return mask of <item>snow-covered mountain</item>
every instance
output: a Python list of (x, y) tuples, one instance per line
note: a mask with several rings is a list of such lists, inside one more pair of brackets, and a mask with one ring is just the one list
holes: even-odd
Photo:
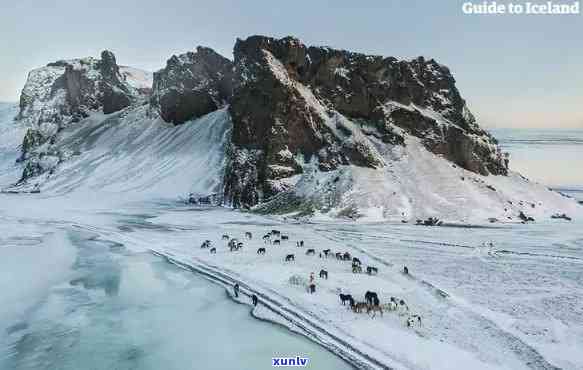
[(323, 47), (308, 47), (295, 38), (274, 39), (260, 35), (236, 42), (233, 63), (207, 47), (169, 58), (167, 65), (153, 75), (128, 67), (118, 67), (112, 54), (104, 51), (100, 60), (91, 58), (52, 63), (31, 73), (22, 94), (16, 126), (29, 127), (22, 144), (23, 175), (9, 191), (71, 192), (81, 188), (98, 191), (129, 192), (176, 198), (190, 191), (200, 195), (221, 194), (225, 204), (269, 213), (410, 221), (432, 217), (459, 222), (518, 221), (520, 213), (537, 218), (557, 213), (577, 214), (582, 209), (577, 203), (509, 171), (507, 157), (500, 150), (495, 139), (479, 126), (456, 87), (448, 67), (422, 57), (409, 61), (355, 53)]
[(101, 59), (87, 58), (58, 61), (30, 72), (20, 98), (20, 110), (17, 118), (20, 124), (28, 127), (22, 146), (22, 155), (20, 159), (26, 163), (22, 176), (22, 181), (54, 169), (65, 157), (56, 142), (58, 134), (64, 129), (99, 111), (107, 114), (119, 111), (131, 105), (141, 103), (147, 98), (148, 90), (143, 87), (144, 83), (151, 79), (146, 72), (126, 68), (121, 71), (112, 52), (103, 50)]

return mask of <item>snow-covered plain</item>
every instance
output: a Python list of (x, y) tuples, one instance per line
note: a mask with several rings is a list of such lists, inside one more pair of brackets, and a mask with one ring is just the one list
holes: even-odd
[[(220, 315), (201, 316), (214, 324), (197, 333), (200, 324), (188, 320), (207, 309), (195, 303), (200, 295), (215, 296), (203, 287), (199, 293), (164, 287), (167, 281), (189, 279), (190, 272), (150, 272), (149, 261), (169, 261), (228, 287), (238, 281), (244, 293), (258, 293), (261, 302), (253, 316), (282, 324), (322, 345), (361, 368), (432, 369), (461, 369), (583, 368), (583, 222), (575, 216), (574, 221), (550, 220), (543, 211), (536, 224), (495, 224), (478, 227), (425, 227), (397, 222), (360, 223), (316, 218), (307, 224), (280, 217), (266, 217), (220, 208), (190, 208), (176, 200), (187, 192), (210, 192), (220, 186), (221, 147), (228, 136), (229, 124), (222, 111), (176, 128), (149, 117), (145, 108), (122, 112), (124, 125), (115, 116), (92, 117), (76, 128), (69, 128), (62, 139), (73, 155), (55, 174), (44, 179), (41, 194), (0, 194), (0, 275), (5, 303), (0, 311), (0, 325), (3, 349), (0, 368), (79, 368), (86, 361), (102, 357), (98, 368), (157, 368), (162, 362), (175, 369), (198, 356), (183, 345), (217, 330), (218, 344), (232, 333), (224, 328), (236, 325), (220, 318), (242, 308), (216, 308)], [(374, 318), (347, 310), (338, 299), (339, 290), (362, 301), (365, 290), (377, 291), (384, 304), (392, 295), (404, 299), (412, 312), (422, 316), (422, 326), (405, 327), (406, 316), (390, 311)], [(1, 123), (0, 165), (3, 183), (12, 174), (23, 130), (7, 120)], [(247, 343), (282, 343), (286, 355), (305, 354), (286, 351), (313, 351), (312, 347), (293, 345), (292, 340), (263, 333), (263, 329), (241, 328), (247, 334), (236, 338)], [(252, 368), (270, 368), (269, 351), (260, 353), (230, 340), (223, 348), (203, 347), (232, 354), (231, 358), (256, 358)], [(367, 265), (378, 267), (379, 275), (353, 274), (349, 263), (317, 256), (326, 249), (351, 253)], [(288, 280), (294, 275), (304, 279), (323, 268), (330, 272), (327, 281), (316, 277), (317, 291), (312, 295)], [(427, 186), (444, 186), (438, 178), (460, 170), (440, 165), (428, 172)], [(260, 237), (273, 228), (291, 237), (279, 247), (265, 244)], [(339, 369), (346, 364), (314, 352), (314, 369)], [(243, 250), (230, 253), (220, 237), (224, 232), (245, 242)], [(428, 160), (397, 163), (401, 170), (435, 163)], [(215, 255), (199, 246), (207, 238), (218, 248)], [(383, 175), (377, 180), (371, 177), (366, 189), (383, 185)], [(127, 280), (115, 278), (118, 270), (129, 271)], [(482, 188), (480, 194), (475, 201), (493, 196)], [(244, 240), (244, 231), (253, 231), (254, 240)], [(296, 262), (284, 262), (285, 255), (294, 253)], [(489, 181), (521, 181), (519, 176)], [(309, 247), (317, 250), (315, 257), (304, 254)], [(295, 246), (296, 239), (306, 242), (304, 249)], [(259, 247), (266, 247), (265, 256), (255, 253)], [(553, 199), (562, 199), (540, 186)], [(403, 266), (409, 267), (410, 275), (401, 273)], [(493, 242), (493, 248), (480, 247), (486, 242)], [(400, 191), (414, 185), (403, 183)], [(112, 329), (116, 336), (103, 335)]]

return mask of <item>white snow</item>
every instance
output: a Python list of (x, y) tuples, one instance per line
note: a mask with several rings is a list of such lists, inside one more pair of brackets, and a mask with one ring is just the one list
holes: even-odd
[(224, 146), (228, 141), (231, 124), (226, 108), (176, 127), (165, 123), (160, 118), (148, 116), (147, 107), (140, 107), (130, 112), (108, 115), (96, 114), (61, 132), (57, 144), (69, 156), (54, 172), (33, 180), (23, 187), (29, 188), (39, 184), (42, 191), (51, 194), (100, 191), (116, 193), (130, 192), (148, 194), (152, 197), (170, 197), (189, 193), (206, 194), (219, 191), (222, 180), (222, 173), (224, 166)]
[(126, 83), (127, 83), (132, 87), (136, 89), (151, 89), (153, 84), (153, 73), (148, 71), (126, 66), (119, 66), (119, 71)]

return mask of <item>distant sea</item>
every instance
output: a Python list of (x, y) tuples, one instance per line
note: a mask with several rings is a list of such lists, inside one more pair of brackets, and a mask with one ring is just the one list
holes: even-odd
[(490, 129), (491, 133), (498, 139), (503, 150), (510, 153), (510, 169), (521, 173), (530, 179), (546, 185), (573, 197), (583, 201), (583, 129)]

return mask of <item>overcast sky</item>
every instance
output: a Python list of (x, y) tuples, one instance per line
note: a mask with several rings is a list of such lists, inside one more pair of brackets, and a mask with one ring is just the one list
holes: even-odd
[(482, 125), (493, 127), (583, 127), (583, 15), (464, 15), (461, 9), (463, 1), (413, 1), (409, 0), (329, 1), (309, 0), (278, 1), (168, 0), (20, 0), (0, 2), (0, 39), (3, 47), (0, 56), (0, 101), (17, 101), (29, 70), (58, 59), (98, 55), (105, 48), (112, 50), (121, 64), (152, 70), (160, 69), (171, 55), (191, 50), (197, 45), (207, 45), (231, 59), (234, 40), (258, 33), (280, 37), (293, 34), (307, 44), (322, 45), (374, 54), (410, 58), (420, 55), (434, 58), (450, 67), (457, 81), (457, 86)]

